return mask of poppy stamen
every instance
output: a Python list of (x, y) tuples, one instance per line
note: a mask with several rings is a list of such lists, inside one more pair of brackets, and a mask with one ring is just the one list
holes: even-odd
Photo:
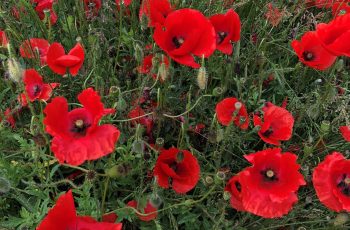
[(339, 182), (337, 186), (338, 186), (343, 194), (347, 196), (350, 196), (350, 179), (345, 173), (342, 177), (341, 181)]
[(181, 37), (173, 37), (172, 41), (173, 43), (177, 49), (181, 47), (184, 42), (184, 39)]
[(241, 192), (241, 184), (237, 181), (235, 181), (235, 186), (238, 192)]
[(310, 61), (314, 60), (314, 54), (310, 52), (306, 51), (303, 53), (303, 57), (305, 61)]
[(227, 36), (229, 34), (226, 32), (219, 32), (217, 33), (218, 37), (217, 44), (221, 44)]
[(77, 128), (82, 128), (84, 125), (84, 121), (80, 119), (79, 119), (74, 122), (76, 123), (74, 123)]
[(36, 96), (40, 93), (41, 89), (42, 88), (38, 85), (34, 85), (33, 89), (34, 91), (34, 96)]
[(78, 119), (74, 121), (73, 126), (71, 130), (71, 132), (78, 134), (82, 136), (85, 136), (87, 128), (91, 126), (90, 124), (86, 123), (85, 123), (83, 119)]
[(262, 133), (263, 136), (268, 137), (273, 133), (273, 131), (271, 127), (269, 129)]
[(275, 172), (271, 169), (266, 169), (268, 170), (261, 171), (261, 173), (263, 176), (265, 180), (270, 182), (273, 181), (277, 181), (278, 179)]

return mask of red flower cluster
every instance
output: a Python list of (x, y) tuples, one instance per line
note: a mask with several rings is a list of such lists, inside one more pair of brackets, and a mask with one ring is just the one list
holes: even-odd
[(332, 154), (327, 156), (324, 161), (319, 164), (314, 170), (313, 175), (313, 184), (317, 195), (320, 201), (326, 206), (330, 209), (338, 212), (343, 211), (350, 212), (350, 161), (345, 159), (341, 153), (337, 152), (333, 152)]
[(259, 115), (254, 115), (253, 121), (255, 126), (260, 126), (260, 131), (259, 129), (258, 134), (261, 138), (261, 139), (267, 143), (275, 145), (280, 145), (280, 141), (285, 141), (291, 139), (294, 122), (294, 119), (291, 113), (285, 109), (268, 102), (262, 109), (264, 113), (262, 120)]
[(235, 176), (231, 178), (225, 188), (231, 195), (230, 205), (237, 210), (250, 212), (256, 215), (268, 218), (273, 218), (280, 217), (288, 213), (292, 207), (298, 200), (296, 193), (301, 185), (305, 185), (306, 184), (301, 173), (297, 170), (301, 167), (296, 163), (297, 157), (295, 154), (287, 152), (282, 154), (280, 148), (276, 148), (272, 149), (267, 149), (262, 151), (247, 155), (244, 157), (253, 165), (245, 169)]
[(98, 222), (93, 218), (89, 216), (78, 216), (75, 208), (73, 195), (71, 189), (65, 194), (61, 195), (58, 199), (55, 206), (50, 210), (47, 215), (40, 224), (37, 228), (37, 230), (61, 230), (65, 229), (84, 230), (92, 229), (97, 230), (122, 230), (122, 223), (113, 224), (115, 223)]
[(44, 66), (47, 62), (47, 55), (50, 45), (48, 41), (44, 39), (40, 38), (32, 38), (28, 40), (24, 41), (20, 47), (20, 53), (22, 57), (27, 58), (37, 58), (37, 56), (40, 60), (40, 64)]
[(192, 154), (192, 153), (186, 150), (180, 150), (174, 147), (167, 150), (163, 148), (156, 162), (154, 170), (154, 175), (159, 186), (165, 188), (169, 188), (170, 185), (175, 192), (180, 194), (185, 193), (189, 191), (195, 187), (199, 179), (200, 173), (200, 167), (196, 158)]
[(249, 118), (245, 105), (236, 98), (232, 97), (230, 98), (226, 98), (220, 102), (216, 105), (216, 110), (217, 118), (220, 124), (227, 126), (233, 121), (235, 125), (241, 128), (242, 129), (247, 129), (249, 124)]
[(157, 208), (154, 207), (149, 201), (147, 202), (145, 207), (139, 207), (139, 204), (134, 200), (127, 202), (127, 206), (133, 207), (134, 208), (138, 210), (141, 210), (141, 213), (147, 214), (150, 213), (149, 215), (143, 215), (137, 214), (138, 218), (142, 221), (143, 221), (147, 222), (157, 218)]
[(349, 41), (350, 37), (350, 13), (345, 15), (336, 17), (336, 18), (327, 24), (324, 23), (318, 24), (315, 32), (310, 31), (306, 33), (302, 36), (301, 41), (294, 40), (291, 44), (293, 48), (298, 56), (300, 61), (309, 66), (316, 69), (320, 70), (324, 70), (330, 67), (335, 61), (337, 56), (345, 56), (350, 57), (350, 46), (347, 41)]
[(67, 72), (67, 68), (72, 76), (76, 76), (77, 75), (79, 70), (83, 64), (85, 55), (84, 50), (80, 43), (77, 43), (74, 48), (72, 48), (66, 56), (65, 51), (63, 47), (60, 43), (53, 43), (49, 48), (47, 55), (47, 63), (49, 67), (50, 67), (52, 71), (58, 74), (63, 75)]
[(36, 100), (40, 100), (47, 101), (51, 98), (52, 90), (60, 85), (59, 83), (53, 83), (45, 84), (43, 81), (42, 77), (36, 70), (32, 69), (27, 69), (24, 73), (23, 81), (25, 85), (25, 89), (26, 93), (24, 95), (24, 93), (20, 95), (21, 102), (23, 107), (27, 106), (27, 99), (26, 95), (27, 95), (29, 100), (32, 102)]
[(120, 133), (118, 129), (111, 124), (97, 125), (102, 117), (108, 114), (114, 113), (114, 109), (105, 109), (100, 97), (92, 88), (88, 88), (78, 95), (78, 100), (83, 106), (83, 108), (78, 108), (68, 112), (68, 105), (67, 100), (63, 97), (56, 97), (48, 104), (44, 110), (45, 118), (43, 122), (45, 124), (47, 132), (54, 137), (51, 144), (51, 149), (60, 163), (64, 163), (65, 162), (72, 165), (79, 165), (83, 163), (87, 160), (95, 160), (113, 152), (116, 143), (119, 137)]

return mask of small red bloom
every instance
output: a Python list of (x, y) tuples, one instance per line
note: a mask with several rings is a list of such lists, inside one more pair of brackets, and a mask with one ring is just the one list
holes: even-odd
[(237, 98), (232, 97), (230, 98), (226, 98), (220, 102), (216, 105), (216, 110), (217, 118), (220, 124), (226, 126), (227, 126), (232, 122), (234, 122), (234, 124), (242, 129), (247, 129), (249, 124), (249, 118), (245, 105), (239, 101), (238, 100)]
[(51, 145), (51, 149), (60, 163), (66, 162), (71, 165), (79, 165), (83, 163), (87, 160), (96, 160), (113, 152), (116, 143), (119, 137), (120, 133), (117, 128), (110, 124), (98, 125), (99, 122), (102, 117), (115, 111), (111, 109), (105, 109), (100, 97), (91, 87), (82, 91), (78, 96), (78, 100), (83, 106), (83, 108), (78, 108), (68, 112), (68, 104), (66, 99), (62, 97), (56, 97), (48, 104), (44, 110), (45, 118), (43, 122), (45, 124), (46, 130), (53, 138)]
[(163, 25), (157, 24), (153, 37), (157, 45), (167, 53), (172, 59), (181, 64), (195, 68), (200, 68), (199, 64), (195, 62), (193, 55), (200, 57), (209, 57), (215, 51), (216, 45), (216, 36), (214, 28), (208, 19), (199, 11), (191, 9), (182, 9), (171, 12), (166, 18)]
[[(154, 174), (157, 179), (157, 182), (160, 187), (167, 188), (170, 186), (174, 189), (175, 192), (180, 194), (185, 193), (189, 191), (195, 187), (199, 179), (200, 173), (200, 167), (196, 158), (192, 154), (192, 153), (186, 150), (180, 150), (174, 147), (167, 150), (162, 148), (160, 155), (158, 157), (154, 170)], [(168, 181), (171, 179), (171, 182)]]
[(97, 16), (99, 11), (101, 7), (101, 0), (83, 0), (84, 2), (84, 7), (85, 13), (87, 18), (89, 18)]
[(128, 7), (132, 2), (132, 0), (115, 0), (115, 1), (118, 7), (119, 6), (122, 4), (126, 7)]
[(48, 41), (44, 39), (38, 38), (32, 38), (29, 40), (27, 40), (21, 44), (20, 49), (20, 53), (22, 57), (27, 58), (34, 58), (38, 56), (40, 59), (40, 63), (41, 65), (45, 65), (47, 60), (47, 55), (49, 48), (50, 45)]
[[(4, 118), (5, 118), (8, 125), (9, 127), (10, 125), (13, 129), (15, 126), (15, 121), (13, 115), (12, 117), (12, 112), (10, 108), (7, 108), (4, 113)], [(0, 115), (0, 122), (2, 122), (2, 118), (3, 119)]]
[(350, 142), (350, 127), (348, 126), (340, 126), (339, 129), (343, 137), (346, 141)]
[(296, 163), (297, 157), (295, 154), (287, 152), (282, 154), (280, 148), (276, 148), (272, 149), (268, 149), (244, 156), (253, 165), (241, 171), (238, 182), (241, 184), (241, 198), (244, 210), (266, 218), (273, 218), (280, 217), (288, 213), (291, 209), (294, 203), (296, 203), (298, 199), (296, 193), (300, 186), (306, 184), (302, 174), (298, 171), (301, 166)]
[(263, 120), (257, 115), (254, 115), (253, 120), (255, 126), (259, 125), (260, 127), (258, 134), (261, 138), (261, 139), (267, 143), (275, 145), (280, 145), (280, 141), (285, 141), (291, 139), (294, 122), (294, 119), (291, 113), (285, 109), (268, 102), (262, 109), (264, 113)]
[(350, 212), (350, 161), (344, 158), (342, 154), (338, 152), (334, 152), (330, 155), (326, 156), (325, 160), (320, 163), (314, 170), (313, 175), (313, 184), (317, 195), (319, 199), (324, 205), (330, 209), (338, 212), (343, 211)]
[(151, 203), (150, 204), (149, 200), (144, 208), (140, 207), (138, 207), (138, 205), (137, 201), (133, 200), (127, 203), (127, 206), (129, 206), (134, 208), (138, 210), (141, 210), (141, 213), (147, 214), (150, 213), (152, 214), (146, 215), (147, 216), (137, 214), (138, 218), (142, 221), (143, 221), (147, 222), (157, 218), (157, 208), (153, 207)]
[(53, 9), (53, 3), (56, 1), (54, 0), (35, 0), (32, 2), (37, 3), (35, 10), (37, 13), (40, 19), (43, 20), (45, 19), (45, 10), (49, 10), (50, 16), (50, 22), (52, 25), (56, 23), (57, 21), (57, 16), (54, 10)]
[(0, 47), (6, 47), (8, 44), (8, 40), (6, 35), (4, 31), (0, 30)]
[(215, 28), (216, 36), (216, 48), (220, 51), (224, 53), (229, 55), (232, 53), (233, 49), (231, 42), (235, 42), (239, 40), (240, 38), (240, 34), (241, 28), (239, 15), (234, 11), (234, 10), (230, 9), (225, 13), (227, 14), (217, 14), (210, 17), (210, 21), (214, 27)]
[(52, 71), (58, 74), (63, 75), (67, 72), (67, 68), (73, 77), (77, 75), (79, 70), (83, 64), (85, 55), (84, 50), (80, 43), (77, 43), (75, 47), (71, 49), (67, 55), (66, 56), (65, 51), (63, 47), (60, 43), (53, 43), (50, 47), (47, 54), (47, 62)]
[[(154, 54), (153, 56), (152, 54), (145, 57), (144, 58), (141, 66), (137, 67), (137, 71), (142, 74), (148, 74), (152, 71), (153, 65)], [(159, 60), (158, 57), (156, 61), (160, 62), (159, 63), (159, 66), (164, 63), (167, 70), (169, 67), (169, 59), (165, 56), (163, 54), (163, 60)], [(153, 73), (152, 76), (153, 79), (157, 79), (157, 74)]]
[(319, 70), (324, 70), (332, 66), (335, 61), (337, 57), (332, 54), (325, 49), (322, 45), (320, 41), (316, 32), (311, 31), (306, 33), (302, 36), (301, 41), (295, 40), (292, 41), (291, 45), (294, 50), (299, 58), (300, 61), (306, 65)]
[(75, 208), (73, 195), (71, 189), (65, 194), (61, 195), (58, 199), (55, 206), (50, 210), (47, 215), (36, 229), (39, 230), (61, 230), (65, 229), (84, 230), (122, 230), (122, 223), (114, 224), (112, 223), (98, 222), (90, 216), (77, 216), (76, 210)]
[[(52, 94), (52, 90), (60, 85), (59, 83), (55, 83), (45, 84), (42, 79), (42, 78), (36, 70), (32, 69), (29, 69), (24, 72), (24, 76), (23, 81), (25, 85), (25, 87), (26, 93), (30, 101), (32, 102), (36, 100), (43, 100), (45, 101), (49, 100)], [(22, 104), (22, 106), (26, 106), (23, 103)]]
[(228, 182), (225, 188), (225, 191), (227, 191), (231, 194), (230, 203), (232, 207), (233, 208), (239, 211), (244, 211), (244, 206), (243, 208), (241, 193), (242, 189), (240, 181), (239, 174), (234, 176), (228, 181)]
[(149, 22), (148, 26), (151, 27), (155, 27), (157, 23), (158, 24), (163, 25), (168, 14), (172, 12), (173, 10), (172, 6), (171, 5), (168, 0), (144, 0), (142, 1), (142, 5), (140, 8), (139, 15), (140, 21), (144, 15), (148, 17), (149, 18)]
[(344, 14), (346, 15), (339, 16), (327, 24), (323, 23), (317, 25), (316, 32), (322, 45), (331, 53), (336, 56), (345, 56), (350, 57), (350, 45), (348, 42), (350, 39), (350, 14)]
[(267, 13), (266, 11), (265, 16), (268, 21), (272, 26), (276, 27), (281, 21), (284, 15), (284, 11), (282, 11), (278, 8), (273, 6), (273, 4), (272, 3), (268, 3), (267, 6)]
[[(153, 126), (153, 118), (150, 116), (146, 116), (139, 118), (132, 121), (132, 125), (133, 123), (134, 125), (138, 123), (144, 125), (146, 128), (146, 133), (151, 133)], [(128, 118), (133, 119), (142, 116), (146, 114), (144, 110), (139, 106), (137, 106), (128, 113)]]

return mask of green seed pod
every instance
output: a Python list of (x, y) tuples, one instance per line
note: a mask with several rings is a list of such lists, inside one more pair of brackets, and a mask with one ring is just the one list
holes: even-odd
[(223, 88), (219, 87), (215, 87), (217, 88), (214, 88), (212, 93), (213, 95), (218, 97), (219, 96), (223, 94), (224, 92)]

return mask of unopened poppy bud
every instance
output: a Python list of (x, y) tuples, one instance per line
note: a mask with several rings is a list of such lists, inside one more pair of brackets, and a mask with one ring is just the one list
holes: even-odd
[(123, 111), (127, 108), (127, 104), (125, 100), (122, 96), (119, 96), (117, 104), (117, 108), (119, 111)]
[(144, 56), (143, 51), (140, 45), (138, 44), (137, 43), (134, 47), (134, 53), (135, 53), (134, 55), (137, 62), (140, 63), (142, 62), (143, 56)]
[(79, 35), (76, 39), (76, 42), (81, 43), (82, 39)]
[(184, 204), (186, 206), (191, 206), (192, 205), (194, 201), (191, 199), (189, 199), (185, 201)]
[(231, 197), (231, 193), (227, 191), (224, 191), (223, 196), (224, 200), (229, 200)]
[(312, 154), (313, 152), (313, 147), (308, 145), (305, 145), (303, 151), (306, 156), (308, 156)]
[(6, 178), (2, 177), (0, 177), (0, 194), (3, 194), (9, 192), (11, 187), (10, 183)]
[(330, 122), (327, 120), (323, 120), (325, 121), (322, 121), (320, 129), (322, 134), (328, 134), (330, 129)]
[(109, 90), (109, 94), (116, 94), (120, 92), (120, 88), (117, 86), (111, 86)]
[(210, 185), (213, 184), (214, 181), (212, 177), (211, 176), (207, 176), (206, 175), (205, 180), (206, 185)]
[(204, 90), (205, 88), (206, 90), (207, 82), (207, 75), (205, 67), (200, 67), (198, 72), (197, 79), (197, 83), (200, 89)]
[(338, 72), (341, 72), (344, 68), (344, 60), (343, 59), (339, 59), (336, 63), (335, 68)]
[(140, 140), (135, 140), (132, 145), (132, 150), (134, 153), (143, 154), (144, 152), (144, 141)]
[(334, 220), (334, 226), (339, 226), (343, 225), (347, 223), (349, 219), (349, 214), (347, 213), (339, 213)]
[(234, 105), (236, 110), (240, 110), (242, 106), (242, 103), (240, 102), (236, 102)]
[(168, 71), (165, 63), (162, 63), (159, 68), (158, 72), (159, 76), (162, 81), (165, 81), (168, 75)]
[(164, 139), (162, 138), (157, 138), (155, 144), (159, 147), (163, 147), (164, 143)]
[(129, 170), (129, 166), (128, 165), (120, 164), (118, 165), (116, 165), (111, 168), (107, 170), (106, 170), (105, 174), (106, 173), (108, 177), (115, 178), (123, 176), (127, 174)]
[(214, 88), (212, 94), (215, 96), (219, 96), (223, 94), (224, 92), (223, 88), (219, 87), (215, 87), (217, 88)]
[(23, 74), (23, 70), (19, 62), (14, 58), (9, 58), (7, 61), (7, 66), (9, 74), (10, 79), (17, 83), (21, 82)]
[(216, 174), (216, 178), (221, 181), (225, 180), (226, 176), (225, 172), (221, 171), (218, 171)]
[(154, 195), (153, 193), (150, 197), (149, 201), (152, 206), (156, 208), (159, 208), (163, 202), (162, 198), (156, 193)]

